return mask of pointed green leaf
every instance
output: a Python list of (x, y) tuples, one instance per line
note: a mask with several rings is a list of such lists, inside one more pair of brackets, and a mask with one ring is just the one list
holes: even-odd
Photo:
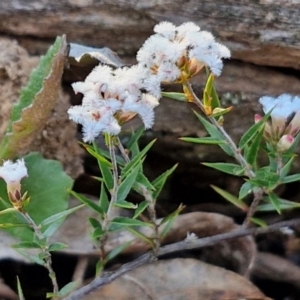
[(170, 175), (174, 172), (178, 165), (179, 164), (175, 164), (173, 167), (163, 173), (154, 180), (153, 180), (152, 184), (155, 189), (152, 195), (153, 199), (157, 199), (162, 189), (165, 184), (166, 181)]
[(148, 201), (142, 201), (138, 206), (133, 217), (131, 218), (135, 219), (148, 207), (149, 203)]
[(225, 199), (227, 200), (234, 205), (239, 208), (243, 210), (243, 211), (247, 211), (248, 210), (248, 206), (243, 202), (235, 196), (224, 190), (220, 188), (213, 185), (211, 185), (212, 188)]
[(17, 288), (18, 292), (19, 300), (25, 300), (25, 299), (22, 289), (21, 284), (19, 280), (19, 278), (17, 275)]
[(204, 165), (208, 167), (216, 169), (225, 173), (237, 176), (244, 176), (244, 168), (239, 165), (235, 164), (227, 163), (201, 163)]
[(17, 248), (15, 250), (26, 258), (34, 263), (44, 266), (45, 263), (44, 260), (39, 258), (38, 256), (29, 254), (25, 251), (21, 249)]
[[(249, 146), (245, 152), (246, 161), (252, 166), (255, 166), (256, 164), (257, 156), (260, 149), (260, 146), (263, 135), (263, 130), (264, 126), (260, 129), (251, 141), (251, 145)], [(246, 149), (246, 145), (245, 143), (244, 149)]]
[(96, 229), (94, 230), (92, 235), (92, 239), (97, 241), (98, 242), (99, 242), (99, 238), (105, 234), (105, 231), (103, 230), (101, 224), (98, 228), (94, 228)]
[(265, 114), (264, 116), (260, 121), (256, 123), (247, 130), (243, 135), (240, 140), (239, 145), (239, 149), (243, 149), (246, 145), (247, 144), (254, 139), (255, 135), (260, 131), (263, 130), (265, 122), (266, 122), (270, 115), (272, 110)]
[(107, 262), (114, 258), (126, 249), (132, 242), (133, 241), (127, 241), (129, 242), (125, 242), (125, 243), (118, 246), (111, 251), (109, 252), (105, 258), (105, 262)]
[(164, 225), (162, 230), (160, 234), (160, 238), (162, 238), (168, 233), (172, 226), (175, 220), (178, 216), (180, 212), (184, 209), (184, 206), (182, 205), (180, 205), (176, 210), (162, 219), (159, 225), (159, 226)]
[(78, 206), (77, 206), (73, 208), (66, 210), (65, 210), (61, 212), (51, 216), (42, 221), (40, 225), (43, 226), (45, 226), (57, 221), (58, 220), (62, 219), (76, 211), (84, 206), (83, 204)]
[[(194, 110), (194, 112), (199, 120), (200, 121), (211, 136), (213, 138), (217, 140), (224, 140), (224, 138), (217, 128), (209, 122), (206, 120), (196, 112)], [(226, 153), (230, 156), (234, 156), (234, 154), (233, 152), (227, 143), (223, 144), (219, 144), (219, 145), (225, 153)]]
[(253, 187), (251, 183), (247, 181), (241, 186), (239, 193), (239, 200), (242, 200), (243, 199), (252, 192)]
[(268, 196), (269, 199), (273, 205), (275, 209), (278, 213), (279, 214), (281, 214), (280, 203), (280, 199), (272, 192), (270, 192)]
[(68, 248), (68, 245), (58, 242), (54, 242), (56, 243), (53, 243), (49, 245), (49, 249), (47, 249), (51, 252), (56, 251), (60, 251), (64, 249)]
[(120, 201), (119, 203), (119, 201), (116, 203), (114, 203), (114, 206), (123, 208), (128, 209), (136, 209), (137, 207), (137, 205), (130, 202), (124, 201)]
[[(137, 155), (139, 151), (138, 142), (140, 138), (144, 132), (145, 131), (144, 127), (140, 127), (137, 131), (133, 133), (128, 143), (127, 147), (130, 151), (131, 152), (133, 157)], [(134, 152), (136, 153), (133, 153)]]
[(107, 211), (109, 206), (109, 202), (105, 187), (103, 183), (101, 183), (101, 188), (99, 202), (99, 206), (105, 214)]
[(260, 226), (260, 227), (267, 228), (268, 226), (267, 224), (264, 220), (257, 218), (252, 217), (250, 220), (254, 223)]
[(104, 268), (104, 262), (100, 260), (99, 260), (96, 265), (96, 270), (95, 274), (96, 272), (95, 276), (98, 277), (99, 277), (102, 272)]
[(140, 221), (140, 220), (128, 218), (126, 217), (115, 217), (111, 222), (111, 224), (115, 224), (120, 225), (124, 227), (133, 226), (143, 226), (152, 227), (153, 225), (153, 224)]
[(281, 183), (284, 184), (297, 181), (300, 181), (300, 174), (292, 174), (294, 175), (289, 175), (285, 177), (280, 180)]
[(293, 164), (295, 157), (295, 155), (293, 155), (281, 169), (280, 172), (280, 178), (283, 179), (284, 179), (284, 178), (289, 172)]
[(96, 212), (100, 214), (101, 216), (104, 213), (102, 209), (98, 204), (84, 196), (76, 193), (77, 192), (71, 191), (69, 192), (80, 201), (85, 204)]
[(161, 92), (162, 96), (168, 98), (184, 102), (187, 102), (187, 99), (184, 93), (172, 92)]
[(12, 213), (18, 213), (18, 211), (14, 208), (6, 208), (8, 209), (3, 209), (5, 210), (0, 211), (0, 215), (2, 215)]
[(210, 137), (197, 138), (189, 137), (183, 137), (178, 139), (180, 139), (180, 140), (192, 143), (205, 144), (217, 144), (217, 145), (221, 144), (225, 144), (226, 142), (224, 140), (220, 140)]
[(268, 203), (262, 204), (258, 206), (257, 211), (272, 211), (276, 210), (278, 211), (300, 208), (300, 203), (289, 201), (281, 198), (277, 198), (277, 204), (276, 202), (277, 207), (276, 209), (273, 203)]
[[(104, 182), (108, 190), (111, 190), (113, 187), (113, 177), (111, 169), (106, 163), (100, 160), (97, 160)], [(93, 145), (95, 152), (102, 156), (102, 150), (97, 146), (95, 142), (94, 141)]]
[(121, 178), (125, 178), (130, 171), (132, 169), (136, 167), (142, 160), (146, 154), (155, 142), (156, 140), (155, 138), (154, 140), (150, 142), (147, 146), (134, 157), (122, 170)]
[(155, 190), (155, 189), (146, 176), (141, 172), (139, 172), (137, 176), (135, 184), (134, 183), (133, 187), (138, 193), (139, 186), (141, 185), (147, 188), (147, 189), (152, 191)]
[(151, 247), (154, 247), (154, 243), (153, 240), (148, 237), (139, 231), (134, 229), (131, 227), (127, 227), (126, 230), (127, 230), (137, 237), (138, 238), (147, 243), (150, 244)]
[(26, 242), (22, 242), (15, 244), (11, 245), (12, 248), (26, 248), (35, 249), (39, 249), (43, 246), (38, 243), (34, 241), (28, 241)]
[(101, 223), (99, 222), (100, 221), (94, 218), (89, 218), (89, 220), (88, 218), (89, 222), (94, 229), (95, 229), (99, 227), (101, 227)]
[(140, 165), (138, 165), (134, 167), (136, 168), (131, 169), (131, 173), (127, 173), (127, 177), (123, 180), (119, 186), (117, 193), (117, 203), (124, 202), (131, 189), (133, 185), (134, 184), (140, 169)]
[(78, 286), (78, 282), (74, 281), (72, 282), (71, 282), (67, 284), (63, 287), (60, 290), (58, 294), (59, 297), (63, 297), (67, 295), (77, 288)]
[(97, 159), (98, 162), (100, 162), (105, 165), (109, 168), (112, 168), (112, 165), (110, 161), (109, 161), (103, 156), (98, 152), (93, 149), (90, 145), (84, 145), (85, 148), (89, 154), (90, 154)]

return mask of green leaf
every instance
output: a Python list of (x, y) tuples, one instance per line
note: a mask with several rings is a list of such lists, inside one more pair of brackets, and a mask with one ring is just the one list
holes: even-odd
[(159, 226), (160, 226), (166, 223), (170, 220), (174, 218), (172, 217), (177, 217), (179, 213), (183, 210), (185, 206), (181, 205), (177, 208), (177, 209), (168, 215), (163, 218), (160, 222)]
[(225, 173), (237, 176), (244, 176), (244, 168), (239, 165), (235, 164), (227, 163), (201, 163), (204, 165), (208, 167), (216, 169)]
[(154, 191), (152, 195), (153, 199), (157, 199), (162, 189), (165, 184), (166, 181), (170, 175), (174, 172), (178, 165), (179, 164), (175, 164), (173, 167), (163, 173), (154, 180), (153, 180), (152, 184), (155, 190)]
[(89, 222), (94, 229), (95, 229), (99, 227), (101, 227), (101, 223), (99, 222), (100, 221), (94, 218), (89, 218), (89, 220), (88, 218)]
[(17, 288), (18, 292), (19, 300), (25, 300), (25, 299), (22, 289), (21, 284), (19, 280), (19, 278), (17, 275)]
[(284, 179), (284, 178), (289, 172), (293, 164), (295, 157), (295, 155), (293, 155), (281, 169), (280, 172), (280, 176), (281, 180)]
[(125, 201), (122, 201), (114, 203), (114, 206), (123, 208), (128, 209), (136, 209), (138, 206), (136, 204), (129, 202)]
[(106, 191), (105, 187), (103, 183), (101, 183), (101, 188), (99, 202), (99, 206), (105, 214), (107, 211), (109, 206), (109, 202)]
[(183, 137), (178, 139), (180, 139), (180, 140), (192, 143), (205, 144), (218, 144), (216, 145), (222, 144), (224, 144), (227, 143), (223, 140), (216, 139), (211, 137), (196, 138), (190, 137)]
[[(107, 189), (110, 190), (113, 188), (113, 177), (111, 169), (106, 163), (100, 160), (98, 160), (98, 163), (102, 176)], [(101, 149), (98, 147), (97, 146), (95, 142), (93, 144), (95, 152), (101, 155)]]
[(266, 222), (264, 220), (257, 218), (251, 217), (253, 218), (250, 218), (251, 221), (256, 224), (264, 228), (267, 228), (268, 226)]
[(125, 243), (118, 246), (111, 251), (109, 252), (105, 258), (105, 262), (107, 262), (114, 258), (126, 249), (132, 242), (133, 241), (127, 241), (129, 242), (125, 242)]
[(101, 215), (104, 213), (102, 209), (98, 204), (84, 196), (77, 193), (73, 191), (70, 191), (70, 193), (80, 201), (85, 204), (93, 210)]
[(300, 181), (300, 174), (292, 174), (294, 175), (290, 175), (285, 177), (280, 180), (281, 183), (284, 184), (297, 181)]
[(213, 185), (211, 185), (212, 188), (225, 199), (237, 207), (243, 210), (243, 211), (247, 211), (248, 210), (248, 206), (244, 203), (240, 199), (226, 191)]
[(133, 217), (131, 218), (135, 219), (148, 207), (149, 203), (148, 201), (142, 201), (138, 206)]
[(34, 139), (37, 133), (41, 131), (48, 120), (58, 99), (58, 93), (60, 89), (61, 79), (64, 67), (67, 46), (65, 37), (57, 37), (55, 42), (49, 49), (46, 55), (42, 57), (37, 68), (31, 73), (27, 86), (22, 89), (18, 103), (15, 104), (12, 110), (9, 126), (0, 146), (0, 159), (11, 159), (16, 157), (20, 152), (24, 153)]
[(137, 176), (135, 183), (134, 182), (133, 188), (138, 192), (140, 185), (142, 185), (148, 189), (150, 191), (154, 191), (155, 189), (146, 176), (140, 171)]
[(57, 221), (66, 217), (84, 206), (84, 204), (77, 206), (63, 211), (53, 215), (49, 217), (42, 221), (40, 225), (43, 226), (45, 226), (53, 223)]
[(59, 251), (67, 248), (68, 246), (68, 245), (58, 242), (54, 242), (56, 243), (53, 243), (49, 245), (49, 249), (47, 249), (51, 252), (55, 251)]
[(147, 243), (150, 244), (151, 247), (154, 247), (154, 243), (152, 239), (148, 237), (139, 231), (134, 229), (130, 227), (127, 227), (126, 230), (127, 230), (137, 237), (138, 238)]
[(67, 295), (77, 288), (78, 286), (78, 282), (74, 281), (72, 282), (71, 282), (67, 284), (62, 288), (60, 290), (58, 293), (59, 298), (60, 297), (63, 297)]
[(99, 277), (104, 268), (104, 262), (100, 260), (99, 260), (96, 265), (96, 272), (95, 276), (98, 277)]
[(142, 127), (137, 130), (137, 131), (133, 133), (128, 143), (127, 147), (130, 151), (132, 155), (132, 157), (134, 157), (139, 153), (139, 149), (138, 142), (140, 138), (144, 132), (145, 131), (144, 127)]
[(260, 187), (264, 187), (271, 190), (275, 188), (278, 184), (280, 182), (280, 178), (278, 174), (274, 172), (270, 171), (268, 167), (264, 167), (257, 171), (256, 171), (255, 175), (256, 174), (255, 178), (249, 179), (248, 181), (254, 185), (256, 185)]
[[(196, 112), (194, 110), (194, 112), (199, 120), (200, 121), (211, 136), (213, 138), (217, 140), (224, 140), (224, 138), (217, 128), (209, 122), (206, 120)], [(230, 156), (234, 156), (234, 154), (233, 152), (227, 143), (223, 144), (219, 144), (219, 145), (225, 153), (226, 153)]]
[(13, 213), (20, 213), (14, 208), (8, 208), (6, 209), (5, 209), (1, 211), (0, 210), (0, 215), (8, 214)]
[(279, 214), (281, 214), (280, 203), (280, 199), (272, 192), (271, 191), (268, 195), (269, 200), (270, 200), (273, 205), (275, 209), (278, 213)]
[(34, 241), (29, 242), (29, 241), (27, 242), (22, 242), (15, 244), (11, 245), (12, 248), (24, 248), (37, 249), (35, 248), (39, 249), (43, 246), (38, 243)]
[(274, 201), (277, 201), (276, 206), (277, 204), (277, 209), (274, 205), (272, 201), (272, 203), (268, 203), (262, 204), (258, 206), (257, 211), (270, 211), (279, 210), (279, 212), (280, 214), (280, 211), (285, 210), (300, 208), (300, 203), (290, 201), (280, 198), (278, 198)]
[(187, 102), (187, 99), (184, 93), (170, 92), (161, 92), (162, 96), (168, 98), (184, 102)]
[(34, 263), (44, 266), (45, 263), (44, 260), (39, 258), (38, 256), (29, 254), (25, 251), (21, 249), (17, 248), (15, 250), (23, 256), (26, 257), (26, 258)]
[(121, 179), (125, 178), (131, 170), (137, 166), (139, 164), (140, 164), (146, 154), (155, 142), (156, 140), (155, 138), (154, 140), (150, 142), (147, 146), (134, 157), (122, 170)]
[(97, 159), (98, 163), (100, 163), (100, 162), (105, 165), (109, 168), (112, 168), (112, 165), (110, 161), (109, 161), (102, 155), (98, 152), (93, 149), (90, 145), (84, 145), (85, 148), (89, 154), (90, 154)]
[(243, 199), (252, 192), (253, 187), (251, 183), (247, 181), (241, 186), (239, 193), (239, 200)]
[(105, 231), (103, 230), (101, 224), (98, 228), (94, 228), (96, 229), (94, 230), (92, 235), (92, 239), (97, 241), (98, 242), (99, 242), (99, 238), (105, 234)]
[[(264, 131), (263, 132), (264, 125), (257, 133), (253, 138), (253, 140), (251, 140), (251, 144), (248, 148), (247, 146), (247, 151), (245, 151), (245, 154), (246, 160), (251, 166), (255, 166), (258, 153), (260, 149), (260, 146)], [(246, 145), (245, 143), (244, 149), (246, 150)]]
[[(32, 153), (24, 157), (26, 166), (28, 170), (28, 177), (22, 180), (22, 192), (23, 194), (26, 190), (31, 199), (26, 208), (27, 212), (37, 225), (39, 224), (48, 218), (67, 209), (69, 196), (68, 189), (72, 188), (73, 181), (63, 170), (61, 164), (57, 161), (44, 159), (39, 153)], [(22, 227), (8, 228), (7, 231), (21, 241), (29, 241), (33, 240), (33, 233), (30, 228)], [(19, 214), (7, 214), (2, 216), (1, 217), (1, 223), (10, 223), (14, 224), (24, 223)], [(0, 179), (0, 193), (5, 189), (5, 183)], [(6, 192), (5, 195), (0, 194), (1, 198), (5, 198), (6, 203), (10, 203), (9, 202)], [(7, 207), (0, 201), (0, 210)]]
[(131, 173), (127, 173), (127, 177), (122, 181), (118, 188), (117, 193), (117, 203), (124, 202), (131, 189), (135, 182), (140, 169), (140, 165), (138, 165), (134, 167), (136, 168), (131, 169)]
[(264, 116), (260, 121), (256, 123), (247, 130), (243, 135), (240, 140), (239, 145), (239, 149), (243, 149), (249, 142), (253, 140), (256, 134), (262, 130), (263, 130), (265, 122), (266, 122), (270, 115), (272, 110), (265, 114)]
[(153, 225), (153, 224), (140, 221), (140, 220), (128, 218), (126, 217), (116, 217), (111, 221), (111, 225), (112, 224), (120, 225), (124, 227), (133, 226), (143, 226), (152, 227)]

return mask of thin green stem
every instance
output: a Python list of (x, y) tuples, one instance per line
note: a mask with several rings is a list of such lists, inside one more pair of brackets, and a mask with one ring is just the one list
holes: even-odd
[[(47, 268), (49, 275), (49, 276), (52, 282), (53, 288), (53, 294), (57, 295), (59, 291), (59, 287), (57, 281), (56, 275), (52, 267), (52, 259), (51, 254), (49, 251), (48, 246), (45, 246), (41, 248), (41, 249), (44, 256), (45, 265), (43, 265)], [(26, 220), (31, 228), (35, 231), (34, 232), (38, 239), (42, 241), (46, 239), (39, 227), (30, 216), (27, 212), (23, 211), (20, 211), (20, 212)], [(54, 299), (58, 299), (54, 296), (53, 300)]]

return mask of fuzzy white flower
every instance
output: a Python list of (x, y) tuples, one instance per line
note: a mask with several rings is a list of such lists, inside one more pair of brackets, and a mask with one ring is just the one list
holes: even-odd
[(228, 48), (216, 42), (212, 34), (205, 31), (201, 31), (197, 25), (191, 22), (185, 23), (177, 27), (169, 22), (162, 22), (154, 27), (155, 34), (149, 37), (137, 54), (137, 59), (139, 63), (147, 67), (150, 75), (156, 75), (160, 81), (172, 82), (180, 80), (180, 72), (184, 72), (183, 76), (186, 76), (190, 70), (184, 66), (189, 66), (191, 70), (190, 76), (193, 76), (202, 69), (204, 65), (208, 66), (216, 76), (220, 76), (223, 66), (222, 58), (230, 58), (230, 52)]
[[(144, 67), (137, 65), (130, 68), (126, 67), (113, 70), (109, 67), (99, 66), (93, 69), (84, 82), (77, 82), (72, 85), (75, 92), (79, 92), (84, 95), (81, 106), (72, 106), (68, 111), (69, 118), (75, 122), (82, 125), (83, 139), (86, 142), (92, 142), (100, 133), (107, 133), (111, 135), (116, 135), (120, 133), (121, 129), (120, 124), (127, 121), (132, 118), (137, 114), (140, 116), (146, 128), (152, 127), (154, 118), (154, 113), (153, 109), (158, 105), (158, 99), (153, 96), (143, 93), (144, 89), (150, 88), (149, 84), (145, 84), (147, 75)], [(160, 97), (160, 92), (156, 92)], [(154, 86), (158, 89), (157, 85)]]
[(14, 164), (11, 160), (4, 161), (4, 162), (2, 166), (0, 168), (0, 178), (1, 178), (6, 182), (8, 195), (12, 202), (15, 202), (21, 199), (21, 181), (24, 177), (28, 177), (27, 169), (25, 165), (24, 159), (18, 159)]

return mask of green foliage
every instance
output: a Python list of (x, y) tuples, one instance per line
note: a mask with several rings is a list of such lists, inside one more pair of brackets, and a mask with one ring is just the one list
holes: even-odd
[(187, 99), (185, 94), (184, 93), (170, 92), (161, 92), (162, 96), (168, 98), (183, 102), (187, 102)]
[(243, 176), (244, 174), (245, 169), (239, 165), (235, 164), (227, 163), (201, 163), (204, 165), (218, 170), (231, 175), (239, 176)]
[[(72, 186), (73, 182), (71, 178), (64, 172), (60, 163), (56, 161), (44, 159), (39, 153), (32, 153), (24, 157), (28, 172), (29, 177), (22, 179), (22, 192), (27, 191), (30, 196), (30, 201), (26, 208), (26, 210), (32, 219), (38, 224), (42, 224), (44, 225), (43, 229), (46, 230), (51, 223), (51, 222), (45, 224), (45, 219), (61, 213), (67, 210), (69, 194), (68, 191)], [(27, 223), (19, 213), (11, 213), (1, 216), (1, 223), (8, 223), (18, 225), (15, 227), (6, 228), (6, 230), (21, 241), (33, 241), (33, 231), (28, 227), (24, 227), (23, 224)], [(0, 194), (3, 199), (5, 199), (5, 202), (0, 202), (0, 210), (5, 210), (7, 206), (11, 206), (6, 193), (6, 187), (4, 181), (0, 179)], [(18, 226), (20, 222), (23, 226)]]

